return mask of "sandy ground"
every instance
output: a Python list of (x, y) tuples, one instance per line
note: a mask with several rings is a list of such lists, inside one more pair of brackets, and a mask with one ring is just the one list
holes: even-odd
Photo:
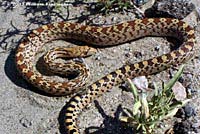
[[(89, 14), (86, 9), (87, 5), (85, 4), (78, 5), (74, 4), (70, 4), (61, 14), (59, 10), (49, 13), (47, 13), (45, 7), (37, 9), (30, 8), (20, 5), (15, 6), (13, 9), (4, 10), (5, 8), (0, 8), (0, 57), (0, 81), (1, 85), (0, 90), (0, 134), (57, 134), (64, 133), (63, 122), (64, 109), (65, 104), (69, 99), (69, 97), (51, 97), (39, 91), (23, 79), (18, 73), (16, 69), (14, 60), (15, 48), (19, 43), (21, 38), (33, 29), (44, 24), (64, 20), (75, 22), (86, 23), (84, 20), (94, 18), (91, 22), (101, 24), (111, 24), (126, 20), (130, 20), (134, 18), (133, 14), (122, 15), (116, 14), (106, 17), (94, 14), (88, 15)], [(93, 82), (108, 73), (128, 62), (134, 62), (165, 53), (170, 51), (169, 47), (170, 43), (163, 38), (154, 38), (148, 37), (130, 43), (110, 48), (101, 48), (97, 54), (85, 60), (91, 69), (91, 76), (90, 80)], [(92, 104), (90, 108), (86, 109), (81, 115), (78, 122), (82, 132), (85, 130), (92, 130), (96, 131), (96, 134), (105, 133), (117, 133), (121, 134), (124, 132), (127, 134), (132, 132), (128, 128), (127, 130), (121, 129), (118, 117), (121, 112), (121, 105), (126, 106), (132, 105), (132, 98), (131, 94), (121, 90), (116, 86), (112, 91), (99, 98)], [(196, 90), (195, 94), (199, 96), (200, 80), (200, 55), (199, 50), (200, 38), (200, 23), (197, 22), (197, 18), (194, 12), (193, 12), (184, 20), (195, 27), (197, 39), (197, 53), (195, 59), (188, 63), (185, 69), (187, 73), (183, 75), (183, 79), (186, 84), (192, 90)], [(167, 80), (169, 77), (169, 71), (166, 71), (153, 76), (153, 79), (159, 80), (163, 78)], [(200, 115), (199, 99), (196, 96), (192, 101), (197, 113), (197, 120)], [(196, 7), (200, 8), (198, 0), (194, 0)], [(60, 44), (66, 43), (60, 41)]]

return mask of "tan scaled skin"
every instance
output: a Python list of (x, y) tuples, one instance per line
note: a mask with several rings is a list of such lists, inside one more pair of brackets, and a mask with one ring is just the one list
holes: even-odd
[[(166, 69), (172, 66), (181, 64), (191, 59), (194, 53), (195, 36), (194, 31), (187, 23), (176, 19), (166, 18), (146, 18), (144, 19), (137, 19), (133, 21), (124, 22), (119, 24), (106, 27), (87, 26), (76, 23), (61, 22), (45, 25), (33, 31), (18, 47), (16, 55), (16, 62), (18, 70), (23, 76), (27, 80), (35, 86), (48, 93), (55, 95), (66, 95), (74, 92), (81, 88), (82, 82), (85, 78), (83, 74), (87, 75), (88, 69), (82, 69), (83, 68), (82, 64), (76, 64), (74, 67), (76, 66), (83, 70), (82, 75), (79, 77), (67, 82), (61, 82), (48, 79), (44, 76), (34, 69), (33, 61), (37, 52), (44, 44), (52, 40), (67, 38), (67, 39), (80, 40), (95, 46), (112, 46), (116, 45), (139, 38), (147, 36), (168, 36), (176, 38), (176, 39), (184, 42), (178, 49), (166, 54), (133, 64), (125, 65), (105, 76), (86, 88), (86, 92), (81, 95), (77, 95), (71, 99), (67, 107), (65, 120), (67, 132), (67, 134), (79, 134), (79, 132), (76, 123), (76, 119), (79, 113), (96, 97), (102, 94), (123, 81), (127, 78), (132, 78), (143, 75), (149, 75)], [(50, 58), (56, 58), (57, 53), (59, 58), (70, 52), (63, 52), (66, 50), (54, 48), (53, 57), (46, 56), (46, 61), (51, 61)], [(97, 50), (83, 47), (75, 53), (85, 53), (81, 50), (91, 50), (92, 55)], [(64, 64), (60, 63), (58, 67), (66, 67)], [(76, 50), (72, 50), (72, 52)]]

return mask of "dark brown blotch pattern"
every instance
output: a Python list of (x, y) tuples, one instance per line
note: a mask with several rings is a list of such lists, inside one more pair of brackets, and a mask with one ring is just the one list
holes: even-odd
[[(69, 103), (67, 113), (73, 113), (73, 116), (66, 115), (66, 119), (71, 119), (66, 122), (66, 125), (71, 126), (69, 133), (73, 134), (78, 131), (73, 124), (76, 114), (75, 114), (78, 109), (78, 105), (72, 105), (72, 102), (77, 104), (78, 103), (84, 105), (88, 104), (92, 98), (100, 94), (100, 92), (104, 92), (111, 88), (119, 82), (123, 80), (126, 74), (128, 76), (132, 75), (137, 76), (142, 74), (146, 75), (151, 73), (165, 69), (172, 64), (179, 63), (186, 59), (186, 58), (193, 49), (194, 43), (193, 39), (195, 38), (192, 32), (192, 27), (188, 26), (184, 28), (184, 22), (180, 21), (173, 23), (171, 19), (166, 19), (162, 23), (159, 18), (155, 18), (151, 24), (155, 29), (150, 32), (151, 33), (157, 32), (156, 27), (155, 25), (159, 23), (162, 27), (161, 32), (165, 32), (166, 28), (175, 27), (180, 30), (184, 30), (185, 31), (180, 31), (185, 38), (187, 42), (185, 44), (191, 46), (187, 48), (188, 47), (181, 46), (178, 50), (173, 52), (174, 56), (172, 53), (166, 54), (167, 58), (164, 64), (162, 57), (157, 57), (157, 62), (155, 63), (151, 60), (147, 60), (148, 64), (147, 66), (141, 62), (137, 63), (139, 65), (139, 69), (135, 67), (134, 64), (130, 65), (130, 70), (128, 71), (122, 67), (119, 72), (115, 72), (115, 71), (104, 77), (99, 81), (95, 83), (97, 87), (95, 89), (91, 86), (88, 87), (88, 94), (85, 95), (85, 99), (82, 99), (74, 101), (73, 100)], [(62, 29), (64, 33), (64, 31), (68, 30), (77, 32), (76, 30), (89, 33), (88, 35), (92, 34), (96, 37), (102, 37), (98, 39), (95, 39), (94, 43), (119, 43), (125, 40), (123, 38), (128, 38), (126, 34), (122, 33), (128, 31), (129, 26), (134, 31), (129, 33), (130, 36), (134, 36), (135, 33), (140, 34), (137, 36), (143, 36), (147, 31), (135, 30), (135, 28), (142, 27), (149, 23), (149, 19), (145, 18), (147, 19), (143, 19), (141, 24), (135, 25), (135, 21), (128, 22), (128, 26), (124, 27), (123, 23), (111, 27), (107, 27), (101, 28), (101, 31), (99, 33), (99, 27), (87, 27), (91, 30), (86, 32), (87, 26), (81, 26), (74, 23), (69, 23), (61, 22), (57, 24), (58, 28)], [(18, 56), (16, 56), (16, 61), (18, 61), (17, 66), (18, 68), (24, 75), (26, 79), (30, 79), (31, 82), (39, 87), (44, 88), (46, 92), (54, 93), (59, 95), (60, 94), (66, 94), (72, 91), (73, 89), (67, 87), (71, 85), (66, 83), (59, 86), (57, 82), (49, 81), (45, 81), (44, 76), (39, 76), (33, 71), (33, 67), (26, 63), (30, 62), (26, 62), (22, 63), (25, 56), (29, 55), (33, 55), (32, 52), (34, 50), (29, 50), (30, 48), (25, 49), (19, 46), (18, 51)], [(35, 45), (40, 45), (40, 38), (52, 40), (51, 36), (52, 37), (57, 35), (51, 35), (52, 33), (56, 33), (56, 25), (49, 24), (43, 28), (41, 27), (37, 29), (35, 33), (29, 34), (28, 38), (24, 44), (29, 44), (30, 41)], [(84, 40), (90, 39), (91, 42), (90, 35), (85, 37), (80, 37), (80, 39), (86, 39)], [(105, 39), (103, 35), (112, 35)], [(66, 33), (67, 37), (73, 37)], [(51, 30), (50, 34), (46, 33), (49, 30)], [(179, 32), (177, 31), (173, 31), (167, 30), (170, 32)], [(180, 50), (180, 49), (184, 51), (184, 55)], [(74, 80), (74, 82), (78, 82), (80, 80)], [(63, 27), (67, 27), (64, 30)], [(47, 35), (50, 38), (46, 38)], [(29, 52), (23, 52), (27, 50)], [(69, 110), (70, 107), (73, 110)], [(107, 76), (112, 76), (112, 78)], [(68, 25), (68, 27), (64, 25)], [(23, 44), (20, 45), (23, 46)]]

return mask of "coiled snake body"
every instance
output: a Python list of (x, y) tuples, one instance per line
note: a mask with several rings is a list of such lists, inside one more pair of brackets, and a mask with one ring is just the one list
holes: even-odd
[[(88, 74), (87, 73), (88, 69), (79, 62), (74, 63), (74, 61), (64, 64), (58, 62), (54, 63), (53, 61), (58, 58), (65, 58), (67, 55), (71, 57), (81, 57), (86, 55), (90, 55), (96, 52), (95, 48), (81, 46), (75, 49), (71, 48), (56, 48), (49, 52), (44, 57), (45, 61), (48, 66), (57, 73), (71, 72), (79, 70), (79, 77), (66, 81), (62, 81), (53, 80), (43, 75), (35, 69), (34, 61), (37, 53), (44, 44), (52, 40), (65, 38), (67, 39), (80, 40), (89, 44), (97, 46), (111, 46), (119, 44), (139, 38), (147, 36), (168, 36), (173, 37), (183, 42), (179, 48), (161, 56), (133, 64), (126, 65), (110, 73), (86, 88), (87, 89), (85, 93), (81, 95), (77, 95), (72, 98), (69, 103), (67, 109), (65, 122), (67, 131), (68, 134), (78, 134), (79, 132), (75, 122), (77, 117), (81, 110), (95, 98), (123, 81), (127, 78), (133, 78), (137, 76), (152, 74), (166, 69), (172, 66), (181, 64), (189, 60), (194, 54), (194, 45), (195, 41), (194, 30), (189, 25), (182, 21), (176, 19), (166, 18), (148, 18), (144, 19), (137, 19), (133, 21), (126, 22), (106, 27), (87, 26), (75, 23), (61, 22), (45, 25), (31, 32), (25, 40), (21, 42), (17, 50), (16, 57), (16, 62), (18, 70), (23, 76), (27, 80), (35, 86), (48, 93), (55, 95), (66, 95), (76, 91), (80, 88)], [(70, 69), (63, 69), (68, 67)]]

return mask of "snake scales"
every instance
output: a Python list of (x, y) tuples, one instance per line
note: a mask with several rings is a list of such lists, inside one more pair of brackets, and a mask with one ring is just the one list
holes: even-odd
[[(76, 23), (61, 22), (45, 25), (34, 30), (28, 36), (28, 37), (19, 44), (16, 54), (16, 63), (19, 71), (25, 79), (40, 89), (48, 93), (55, 95), (67, 95), (80, 89), (87, 75), (88, 67), (83, 66), (81, 62), (73, 63), (74, 61), (65, 64), (52, 62), (58, 58), (66, 58), (66, 54), (70, 57), (77, 57), (81, 57), (86, 55), (90, 55), (96, 52), (96, 49), (89, 47), (80, 46), (76, 49), (70, 48), (56, 48), (47, 53), (44, 57), (45, 61), (50, 68), (56, 69), (56, 73), (68, 72), (68, 73), (79, 70), (79, 77), (67, 81), (59, 81), (51, 79), (43, 75), (34, 68), (34, 61), (36, 55), (43, 45), (50, 41), (58, 39), (65, 39), (80, 40), (90, 45), (101, 46), (111, 46), (119, 44), (139, 38), (147, 36), (168, 36), (173, 37), (182, 42), (182, 45), (177, 49), (166, 54), (133, 64), (126, 65), (110, 73), (86, 88), (87, 89), (85, 93), (81, 95), (78, 94), (71, 99), (67, 107), (65, 120), (67, 132), (69, 134), (78, 134), (79, 132), (75, 122), (78, 115), (83, 108), (87, 105), (96, 97), (102, 94), (113, 87), (122, 82), (127, 78), (133, 78), (142, 75), (147, 75), (162, 71), (172, 66), (181, 64), (191, 59), (194, 54), (194, 49), (195, 39), (194, 30), (186, 23), (177, 19), (165, 18), (147, 18), (143, 19), (138, 19), (106, 27), (89, 26)], [(64, 69), (68, 67), (70, 69)]]

